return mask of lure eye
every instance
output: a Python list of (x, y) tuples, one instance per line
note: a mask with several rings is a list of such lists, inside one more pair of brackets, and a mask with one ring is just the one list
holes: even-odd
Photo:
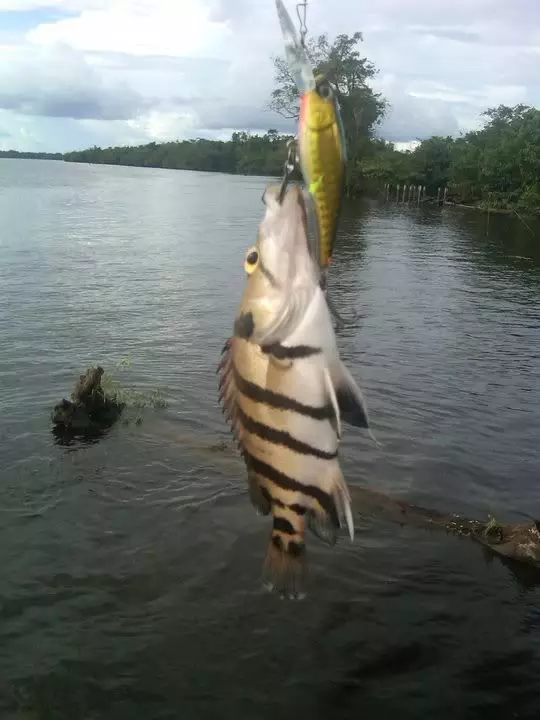
[(332, 89), (330, 85), (326, 82), (324, 82), (319, 85), (318, 90), (320, 97), (326, 100), (331, 98), (333, 93), (332, 94)]
[(244, 264), (244, 268), (247, 274), (251, 274), (256, 268), (258, 264), (259, 258), (259, 254), (256, 248), (252, 248), (247, 252)]

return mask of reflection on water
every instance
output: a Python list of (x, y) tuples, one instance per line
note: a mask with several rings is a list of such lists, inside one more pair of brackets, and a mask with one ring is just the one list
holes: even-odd
[[(227, 431), (217, 405), (215, 366), (239, 297), (244, 253), (255, 237), (264, 180), (220, 175), (26, 161), (0, 162), (0, 337), (0, 439), (4, 469), (0, 489), (0, 708), (5, 718), (95, 718), (260, 717), (391, 717), (537, 717), (540, 710), (536, 689), (539, 661), (537, 591), (533, 577), (482, 557), (482, 550), (467, 542), (358, 516), (355, 542), (342, 541), (332, 549), (310, 541), (311, 593), (304, 603), (281, 603), (260, 590), (258, 580), (269, 527), (248, 505), (242, 463), (217, 450)], [(518, 220), (492, 215), (486, 235), (486, 215), (439, 208), (422, 209), (347, 202), (328, 282), (340, 312), (356, 311), (362, 317), (339, 331), (338, 340), (344, 359), (365, 390), (379, 447), (364, 434), (348, 428), (343, 444), (343, 467), (349, 481), (395, 492), (414, 501), (477, 516), (523, 520), (523, 513), (540, 517), (539, 462), (540, 257), (538, 240)], [(108, 370), (130, 352), (134, 362), (123, 381), (140, 389), (162, 388), (169, 408), (147, 412), (141, 426), (117, 424), (97, 443), (58, 445), (51, 434), (49, 410), (70, 391), (79, 372), (97, 360)]]

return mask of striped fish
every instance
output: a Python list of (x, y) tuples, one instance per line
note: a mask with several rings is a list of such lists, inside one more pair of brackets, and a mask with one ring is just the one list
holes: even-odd
[(306, 556), (305, 536), (307, 528), (330, 545), (335, 543), (338, 529), (346, 525), (352, 542), (354, 534), (349, 492), (339, 464), (338, 451), (343, 422), (368, 429), (368, 414), (361, 391), (340, 359), (328, 306), (319, 283), (320, 271), (316, 255), (308, 242), (305, 198), (298, 186), (290, 186), (279, 204), (279, 186), (270, 185), (264, 193), (265, 214), (261, 223), (256, 244), (247, 251), (244, 264), (248, 277), (234, 324), (234, 334), (225, 344), (218, 368), (221, 405), (228, 418), (247, 468), (249, 496), (259, 514), (273, 516), (273, 522), (264, 565), (264, 576), (267, 586), (283, 595), (297, 597), (305, 594)]

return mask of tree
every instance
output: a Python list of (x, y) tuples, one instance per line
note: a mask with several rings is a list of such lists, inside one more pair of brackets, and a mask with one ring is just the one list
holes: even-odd
[[(316, 73), (323, 73), (335, 87), (340, 105), (346, 139), (350, 171), (354, 171), (357, 159), (365, 154), (366, 147), (373, 136), (375, 127), (383, 118), (387, 109), (387, 103), (380, 93), (375, 93), (368, 83), (378, 72), (372, 63), (360, 55), (356, 47), (362, 39), (362, 34), (358, 31), (351, 36), (340, 34), (331, 44), (326, 33), (306, 41), (306, 48)], [(299, 114), (299, 94), (285, 58), (277, 56), (272, 58), (275, 68), (275, 78), (276, 87), (272, 93), (268, 107), (286, 118), (297, 118)]]
[(449, 179), (453, 153), (454, 141), (452, 137), (445, 137), (435, 136), (421, 142), (419, 146), (413, 151), (413, 162), (415, 167), (417, 183), (426, 186), (428, 194), (436, 195), (437, 188), (444, 188), (447, 184)]

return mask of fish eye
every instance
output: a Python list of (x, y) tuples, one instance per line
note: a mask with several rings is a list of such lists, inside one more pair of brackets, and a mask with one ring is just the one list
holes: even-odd
[(325, 81), (324, 81), (319, 85), (318, 89), (319, 95), (324, 99), (330, 99), (332, 96), (332, 89), (329, 83)]
[(259, 256), (258, 250), (255, 248), (250, 248), (247, 253), (244, 263), (244, 268), (247, 273), (250, 274), (255, 270), (258, 264)]

